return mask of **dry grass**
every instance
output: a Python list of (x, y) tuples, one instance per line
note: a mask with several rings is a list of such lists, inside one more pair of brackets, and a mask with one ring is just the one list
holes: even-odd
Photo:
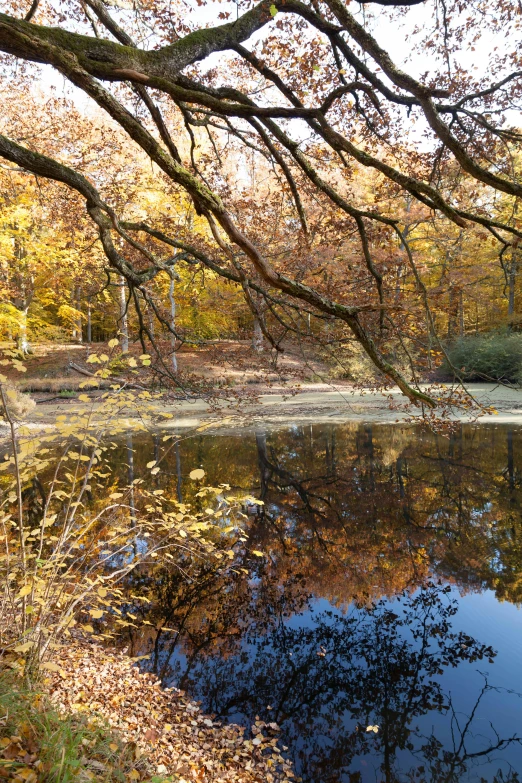
[(8, 410), (11, 416), (15, 419), (24, 419), (35, 409), (35, 402), (28, 394), (22, 394), (20, 388), (9, 382), (3, 384), (3, 388)]
[[(77, 392), (82, 391), (81, 384), (87, 379), (83, 376), (71, 377), (64, 376), (53, 378), (30, 378), (19, 381), (16, 385), (21, 392), (42, 393), (50, 393), (57, 394), (61, 392), (70, 391)], [(110, 388), (111, 382), (100, 380), (97, 388), (105, 389)]]

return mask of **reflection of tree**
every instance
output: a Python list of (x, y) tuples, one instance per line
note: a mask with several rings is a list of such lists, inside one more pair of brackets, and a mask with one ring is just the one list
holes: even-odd
[[(522, 601), (522, 530), (520, 506), (522, 488), (518, 463), (522, 434), (519, 430), (489, 427), (462, 427), (446, 439), (405, 426), (347, 424), (294, 426), (290, 429), (220, 437), (200, 436), (183, 440), (174, 447), (158, 438), (134, 441), (134, 475), (144, 476), (146, 462), (161, 456), (162, 471), (154, 479), (155, 485), (171, 495), (193, 503), (194, 484), (185, 480), (192, 467), (203, 466), (211, 485), (227, 481), (237, 490), (255, 494), (266, 502), (262, 513), (252, 521), (251, 539), (256, 548), (269, 552), (281, 573), (303, 568), (303, 559), (313, 587), (335, 602), (368, 601), (400, 591), (436, 572), (467, 590), (495, 589), (499, 597), (516, 602)], [(114, 463), (122, 466), (122, 481), (126, 482), (127, 451), (124, 446), (114, 450)]]
[[(148, 459), (162, 457), (162, 470), (155, 479), (156, 486), (188, 502), (204, 504), (193, 482), (181, 480), (194, 466), (203, 466), (210, 485), (225, 481), (264, 500), (263, 513), (249, 517), (249, 542), (235, 546), (235, 558), (224, 565), (182, 557), (174, 569), (132, 575), (134, 590), (153, 602), (140, 611), (152, 623), (147, 633), (132, 639), (134, 653), (153, 652), (151, 664), (160, 675), (204, 700), (205, 708), (227, 718), (279, 720), (298, 766), (309, 782), (360, 781), (459, 783), (472, 768), (498, 756), (519, 741), (514, 736), (496, 736), (492, 726), (479, 733), (476, 727), (488, 709), (493, 690), (488, 683), (463, 720), (443, 683), (450, 668), (492, 656), (492, 650), (450, 628), (455, 607), (442, 584), (414, 591), (436, 575), (466, 591), (493, 587), (499, 596), (518, 602), (522, 597), (522, 537), (518, 459), (522, 435), (518, 430), (462, 428), (446, 439), (406, 427), (350, 426), (295, 426), (292, 430), (185, 440), (163, 457), (160, 438), (134, 449), (134, 473), (139, 477)], [(513, 783), (518, 779), (505, 765), (494, 780)], [(401, 595), (398, 610), (379, 599)], [(318, 597), (329, 601), (329, 611), (315, 609)], [(248, 554), (253, 549), (267, 553), (263, 560)], [(366, 732), (366, 726), (378, 724), (379, 732)], [(160, 631), (161, 627), (178, 628), (178, 633)], [(444, 735), (443, 725), (454, 727)]]
[[(381, 777), (376, 779), (392, 783), (408, 779), (456, 783), (472, 764), (487, 762), (492, 754), (520, 740), (515, 736), (497, 737), (492, 726), (488, 736), (474, 737), (474, 722), (489, 685), (479, 694), (474, 712), (464, 722), (454, 709), (450, 697), (444, 690), (442, 676), (446, 668), (488, 659), (492, 662), (495, 651), (466, 635), (452, 630), (451, 621), (457, 609), (446, 588), (429, 584), (414, 595), (403, 594), (393, 610), (384, 601), (366, 608), (352, 608), (346, 615), (330, 609), (311, 614), (303, 624), (288, 623), (285, 604), (256, 602), (257, 585), (251, 587), (252, 595), (243, 596), (243, 610), (236, 618), (236, 626), (227, 626), (227, 606), (220, 630), (209, 620), (196, 622), (183, 642), (184, 658), (175, 657), (171, 646), (156, 651), (163, 660), (163, 676), (205, 701), (205, 708), (221, 718), (233, 718), (239, 714), (253, 721), (256, 716), (281, 724), (285, 744), (290, 748), (298, 770), (307, 781), (362, 781), (361, 760), (379, 769)], [(434, 733), (426, 735), (418, 721), (429, 712), (448, 716), (454, 723), (454, 748), (445, 747)], [(365, 731), (368, 725), (378, 725), (378, 733)], [(423, 769), (425, 777), (414, 777)], [(238, 586), (229, 586), (231, 594)]]
[[(265, 520), (275, 518), (292, 530), (292, 538), (303, 546), (302, 533), (328, 549), (329, 561), (345, 574), (358, 559), (359, 599), (393, 593), (435, 571), (467, 589), (495, 588), (499, 596), (519, 603), (522, 598), (522, 530), (520, 508), (521, 485), (517, 464), (521, 432), (491, 428), (461, 428), (447, 439), (405, 428), (367, 426), (355, 428), (309, 427), (314, 435), (292, 431), (292, 436), (263, 436), (263, 450), (259, 449), (260, 433), (257, 440), (263, 498), (266, 502)], [(335, 471), (328, 470), (331, 432), (336, 432)], [(272, 528), (267, 535), (257, 529), (259, 547), (269, 546), (275, 532)], [(339, 588), (327, 567), (326, 583)], [(349, 579), (349, 599), (357, 596)]]

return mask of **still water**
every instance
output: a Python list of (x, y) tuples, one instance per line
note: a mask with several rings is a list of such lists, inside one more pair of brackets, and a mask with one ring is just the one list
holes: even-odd
[(321, 424), (186, 438), (173, 448), (157, 437), (129, 438), (114, 458), (136, 472), (171, 448), (155, 481), (188, 502), (195, 489), (187, 474), (197, 466), (206, 470), (208, 484), (229, 483), (235, 491), (249, 493), (265, 502), (259, 510), (248, 508), (250, 548), (265, 552), (265, 559), (247, 555), (226, 573), (205, 562), (182, 574), (174, 568), (156, 580), (148, 616), (155, 626), (175, 627), (176, 633), (151, 630), (133, 640), (133, 653), (151, 653), (145, 666), (158, 673), (164, 682), (181, 688), (218, 719), (251, 725), (257, 717), (280, 724), (281, 743), (305, 783), (461, 783), (502, 783), (522, 780), (522, 472), (522, 429), (488, 425), (464, 426), (448, 438), (403, 425)]

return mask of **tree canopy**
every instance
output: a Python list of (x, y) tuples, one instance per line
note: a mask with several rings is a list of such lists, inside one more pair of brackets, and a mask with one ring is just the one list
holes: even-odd
[[(277, 350), (285, 335), (327, 334), (338, 341), (355, 340), (375, 366), (411, 400), (433, 407), (436, 401), (418, 388), (418, 368), (432, 350), (445, 352), (435, 311), (440, 280), (448, 282), (447, 331), (454, 329), (464, 285), (478, 285), (494, 264), (508, 284), (515, 269), (522, 230), (517, 207), (521, 196), (519, 111), (522, 70), (518, 39), (522, 17), (519, 5), (508, 0), (426, 0), (377, 0), (361, 4), (330, 0), (266, 0), (231, 3), (104, 0), (35, 0), (22, 10), (19, 0), (4, 0), (0, 17), (0, 41), (5, 79), (0, 152), (12, 177), (22, 171), (67, 186), (90, 217), (109, 272), (125, 282), (144, 348), (154, 340), (154, 331), (144, 314), (150, 310), (171, 334), (173, 347), (179, 336), (174, 315), (157, 304), (157, 280), (175, 281), (183, 268), (205, 270), (238, 286), (265, 339)], [(148, 177), (171, 210), (157, 210), (139, 186), (149, 165)], [(425, 258), (443, 258), (439, 282), (434, 287)], [(72, 86), (62, 97), (50, 69), (49, 65)], [(478, 248), (490, 266), (474, 269)], [(250, 169), (257, 171), (248, 193), (243, 186)], [(399, 347), (408, 360), (402, 365), (389, 346)]]

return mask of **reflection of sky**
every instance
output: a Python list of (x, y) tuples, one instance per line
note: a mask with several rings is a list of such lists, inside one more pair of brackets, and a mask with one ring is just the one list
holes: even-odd
[[(301, 752), (301, 767), (320, 750), (335, 748), (332, 764), (345, 757), (356, 725), (381, 724), (379, 688), (366, 700), (355, 689), (371, 690), (371, 677), (381, 688), (382, 672), (395, 674), (392, 691), (410, 679), (396, 640), (392, 645), (395, 621), (378, 626), (350, 601), (353, 595), (393, 593), (416, 579), (414, 570), (401, 576), (408, 554), (389, 547), (391, 537), (411, 537), (414, 553), (422, 543), (430, 557), (430, 572), (446, 576), (465, 593), (467, 586), (478, 592), (460, 595), (454, 586), (437, 605), (444, 609), (451, 598), (459, 602), (459, 612), (449, 619), (451, 633), (463, 633), (499, 652), (490, 665), (487, 658), (464, 661), (459, 639), (435, 636), (430, 645), (452, 651), (440, 675), (434, 674), (446, 704), (451, 696), (460, 724), (473, 708), (485, 681), (479, 672), (488, 673), (490, 687), (475, 715), (467, 750), (479, 750), (495, 735), (489, 721), (503, 738), (522, 731), (522, 699), (507, 690), (522, 692), (521, 614), (514, 604), (500, 603), (489, 589), (479, 595), (481, 584), (490, 586), (518, 601), (520, 570), (516, 547), (520, 529), (522, 429), (488, 426), (464, 427), (451, 439), (393, 425), (319, 425), (276, 429), (260, 439), (250, 430), (223, 436), (199, 435), (180, 444), (179, 462), (167, 455), (157, 484), (168, 494), (182, 481), (184, 501), (192, 503), (195, 487), (188, 477), (195, 464), (205, 469), (208, 482), (216, 487), (223, 478), (249, 494), (259, 495), (264, 456), (273, 469), (284, 466), (284, 482), (276, 471), (266, 490), (267, 509), (279, 509), (282, 519), (276, 531), (265, 517), (251, 518), (250, 544), (274, 559), (266, 571), (255, 561), (255, 578), (219, 583), (220, 598), (205, 593), (199, 604), (190, 593), (195, 618), (187, 624), (194, 637), (181, 639), (181, 651), (172, 657), (173, 670), (168, 680), (203, 702), (203, 709), (248, 726), (258, 714), (271, 721), (283, 691), (289, 686), (297, 712), (284, 723), (284, 741), (293, 757)], [(404, 770), (423, 763), (422, 737), (433, 733), (446, 749), (452, 749), (451, 718), (433, 709), (408, 723), (414, 747), (397, 752)], [(493, 782), (492, 769), (522, 768), (521, 748), (513, 746), (497, 752), (491, 766), (484, 763), (457, 778), (427, 777), (429, 783)], [(366, 735), (349, 768), (362, 774), (358, 783), (381, 783), (382, 776), (375, 772), (382, 735)], [(287, 474), (321, 496), (328, 491), (333, 509), (324, 526), (303, 510), (295, 490), (287, 485)], [(362, 655), (361, 639), (368, 637), (373, 649), (392, 647), (380, 674), (374, 662), (371, 669)], [(135, 471), (137, 476), (152, 456), (155, 443), (146, 435), (136, 439)], [(346, 502), (354, 524), (345, 528), (348, 553), (343, 551), (343, 538), (336, 538), (337, 515)], [(316, 531), (323, 540), (332, 534), (336, 571), (321, 548), (308, 546)], [(443, 537), (430, 532), (431, 507), (446, 507)], [(277, 535), (282, 532), (298, 546), (291, 549), (290, 571)], [(373, 582), (372, 565), (384, 563), (385, 573), (399, 578)], [(347, 776), (329, 779), (314, 774), (307, 783), (348, 783)], [(403, 516), (397, 476), (401, 475), (410, 514)], [(397, 639), (411, 646), (413, 628), (400, 627)], [(383, 604), (400, 618), (406, 599)], [(346, 613), (328, 602), (334, 591), (347, 607)], [(348, 621), (353, 618), (369, 632), (354, 634)], [(169, 640), (162, 634), (163, 654), (159, 663), (164, 664)], [(500, 556), (509, 576), (499, 580)], [(182, 616), (187, 606), (181, 594), (177, 615)], [(299, 677), (292, 681), (292, 664), (302, 668)], [(361, 589), (355, 569), (361, 554)], [(332, 711), (339, 725), (326, 725)], [(174, 616), (168, 620), (169, 627), (179, 627)], [(411, 783), (403, 775), (392, 783)], [(291, 577), (303, 570), (303, 581)]]
[[(463, 726), (474, 707), (484, 683), (484, 675), (488, 676), (489, 684), (499, 690), (488, 690), (477, 710), (467, 742), (467, 751), (476, 752), (494, 743), (496, 730), (501, 737), (509, 737), (521, 730), (522, 698), (507, 691), (521, 689), (522, 649), (519, 643), (522, 621), (520, 611), (512, 605), (498, 603), (492, 591), (460, 597), (454, 588), (449, 597), (459, 601), (459, 610), (452, 622), (452, 632), (461, 631), (483, 643), (491, 644), (499, 652), (492, 665), (484, 660), (443, 667), (443, 675), (435, 678), (441, 682), (446, 699), (451, 697), (459, 723)], [(256, 636), (255, 627), (248, 630), (248, 638), (243, 638), (238, 652), (224, 661), (217, 652), (207, 658), (203, 652), (191, 667), (189, 693), (203, 702), (203, 709), (216, 709), (216, 702), (207, 705), (204, 682), (211, 685), (214, 697), (221, 691), (224, 704), (235, 692), (235, 683), (242, 670), (256, 672), (256, 662), (276, 651), (264, 635)], [(323, 644), (327, 656), (336, 654), (320, 635), (321, 624), (326, 622), (334, 627), (346, 617), (356, 617), (365, 611), (350, 606), (345, 614), (323, 598), (315, 598), (308, 609), (283, 620), (286, 632), (319, 631), (308, 650), (289, 646), (288, 659), (297, 666), (309, 655), (317, 655)], [(481, 757), (480, 764), (463, 773), (458, 781), (492, 780), (491, 774), (501, 768), (505, 773), (510, 765), (522, 771), (522, 749), (515, 745), (501, 752), (495, 752), (492, 765)], [(231, 706), (219, 717), (242, 724), (252, 723), (257, 713), (268, 705), (277, 707), (280, 694), (287, 684), (281, 681), (267, 697), (267, 704), (259, 704), (253, 691), (239, 706)], [(431, 710), (425, 715), (412, 719), (410, 728), (427, 737), (432, 733), (449, 749), (452, 744), (452, 727), (447, 715)], [(361, 753), (353, 761), (349, 771), (361, 773), (363, 783), (374, 782), (381, 758), (372, 756), (371, 749), (375, 738), (369, 737), (366, 753)], [(415, 749), (397, 751), (398, 766), (406, 771), (422, 762), (421, 739), (410, 737)], [(342, 725), (349, 735), (357, 726), (365, 732), (366, 721), (372, 724), (378, 720), (377, 713), (371, 711), (353, 718), (346, 710), (342, 716)], [(290, 755), (295, 758), (307, 752), (307, 738), (294, 735), (283, 720), (283, 741), (291, 745)], [(335, 739), (320, 729), (325, 725), (319, 718), (328, 712), (328, 707), (323, 705), (317, 714), (317, 738), (321, 733), (321, 742), (327, 746)], [(174, 655), (177, 682), (187, 666), (187, 657), (181, 651)], [(385, 603), (385, 607), (402, 616), (402, 604), (394, 600)], [(413, 644), (413, 638), (408, 628), (401, 628), (399, 637)], [(366, 667), (365, 661), (360, 658), (351, 661), (362, 673)], [(270, 719), (268, 711), (262, 718)], [(323, 783), (316, 779), (312, 783)]]

